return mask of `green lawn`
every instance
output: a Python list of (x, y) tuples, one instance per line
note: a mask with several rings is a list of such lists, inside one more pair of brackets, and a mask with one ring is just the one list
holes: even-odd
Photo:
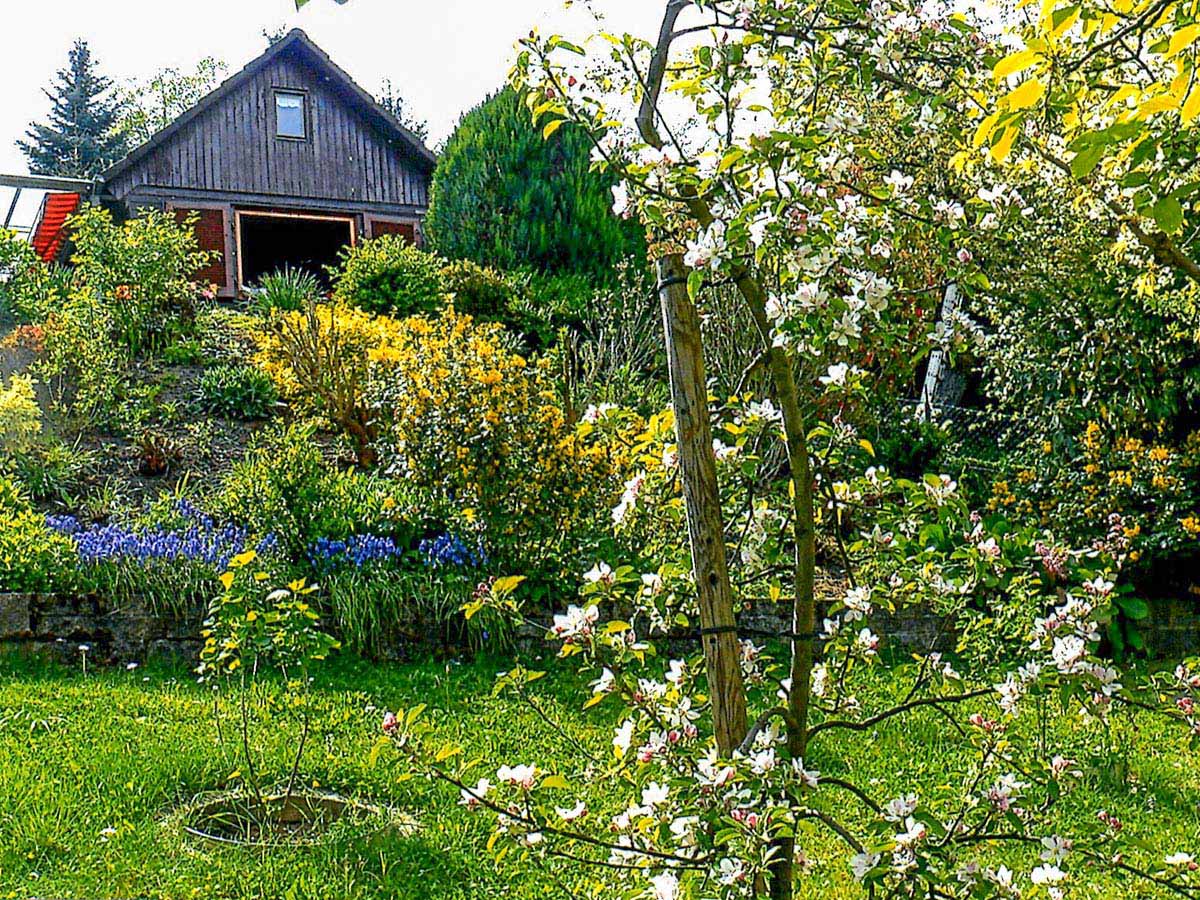
[[(431, 722), (472, 756), (499, 762), (553, 762), (578, 781), (553, 735), (535, 715), (491, 694), (494, 664), (377, 666), (342, 660), (326, 674), (318, 691), (320, 719), (302, 770), (306, 781), (389, 805), (416, 818), (420, 827), (410, 836), (345, 826), (312, 847), (263, 850), (213, 848), (183, 837), (174, 810), (200, 792), (232, 786), (240, 764), (229, 745), (220, 746), (211, 716), (212, 697), (183, 667), (82, 672), (9, 655), (0, 659), (0, 897), (400, 898), (566, 897), (561, 888), (542, 885), (536, 869), (511, 857), (496, 863), (486, 854), (487, 822), (458, 808), (456, 792), (420, 779), (399, 780), (394, 758), (387, 753), (373, 766), (369, 758), (383, 708), (427, 703)], [(1073, 753), (1087, 771), (1087, 785), (1065, 804), (1061, 815), (1077, 824), (1090, 821), (1100, 807), (1116, 814), (1155, 852), (1200, 848), (1200, 767), (1179, 736), (1146, 719), (1123, 719), (1109, 732), (1070, 725)], [(962, 749), (932, 715), (921, 714), (854, 747), (830, 744), (810, 763), (826, 773), (853, 773), (883, 798), (919, 786), (929, 800), (954, 783)], [(537, 684), (544, 711), (569, 723), (578, 738), (607, 753), (610, 724), (605, 712), (579, 714), (576, 677), (556, 670)], [(815, 865), (806, 896), (855, 897), (842, 857), (821, 838), (808, 844)], [(288, 770), (288, 731), (277, 718), (253, 736), (267, 762), (266, 779), (283, 782)], [(1089, 884), (1076, 884), (1075, 896), (1146, 896), (1141, 890), (1089, 877)], [(592, 786), (597, 812), (616, 801), (607, 784)], [(1067, 728), (1068, 719), (1051, 716), (1052, 727)]]

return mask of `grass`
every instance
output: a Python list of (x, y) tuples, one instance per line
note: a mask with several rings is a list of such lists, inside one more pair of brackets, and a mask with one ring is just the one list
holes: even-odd
[[(343, 659), (326, 673), (315, 693), (319, 719), (302, 770), (305, 782), (389, 805), (419, 821), (416, 834), (375, 833), (356, 827), (337, 828), (315, 847), (260, 850), (210, 847), (182, 837), (175, 809), (201, 792), (238, 786), (240, 763), (232, 746), (219, 744), (212, 717), (213, 696), (182, 668), (157, 667), (87, 673), (11, 654), (0, 658), (0, 898), (10, 897), (435, 898), (564, 897), (563, 892), (513, 856), (495, 862), (486, 851), (488, 822), (459, 808), (455, 792), (420, 778), (404, 780), (392, 755), (370, 762), (382, 710), (423, 702), (442, 736), (492, 764), (539, 761), (581, 781), (554, 735), (532, 711), (491, 695), (497, 663), (378, 666)], [(1091, 822), (1100, 807), (1120, 816), (1152, 855), (1200, 848), (1200, 766), (1179, 736), (1145, 716), (1117, 719), (1112, 728), (1082, 727), (1050, 711), (1048, 727), (1065, 735), (1086, 773), (1086, 785), (1063, 804), (1064, 835)], [(883, 798), (918, 788), (926, 799), (949, 793), (964, 756), (957, 737), (927, 713), (851, 744), (830, 743), (809, 763), (827, 773), (851, 773)], [(613, 712), (579, 713), (581, 681), (563, 669), (538, 682), (538, 702), (549, 715), (565, 721), (575, 737), (607, 753)], [(857, 896), (841, 854), (821, 835), (804, 839), (815, 867), (800, 896), (835, 898)], [(292, 745), (286, 715), (268, 704), (253, 738), (269, 783), (286, 781)], [(1138, 886), (1087, 876), (1072, 896), (1149, 896)], [(602, 780), (590, 788), (597, 815), (621, 800)], [(872, 689), (887, 694), (896, 685), (881, 679)], [(853, 809), (838, 812), (853, 822)]]

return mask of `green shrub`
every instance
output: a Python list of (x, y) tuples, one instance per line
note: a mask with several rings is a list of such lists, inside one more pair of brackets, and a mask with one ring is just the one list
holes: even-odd
[(423, 227), (434, 251), (448, 258), (467, 259), (509, 271), (524, 267), (547, 273), (575, 272), (606, 280), (614, 266), (625, 257), (645, 255), (642, 227), (634, 220), (623, 220), (612, 214), (614, 176), (595, 172), (591, 159), (593, 144), (585, 130), (568, 123), (545, 140), (540, 128), (535, 128), (521, 96), (507, 87), (465, 114), (441, 154), (431, 189), (430, 209)]
[(518, 289), (505, 275), (491, 268), (481, 266), (469, 260), (457, 260), (447, 265), (440, 271), (445, 292), (452, 300), (456, 311), (467, 314), (480, 321), (491, 321), (509, 324), (513, 322), (513, 305)]
[(278, 394), (269, 376), (258, 368), (247, 365), (222, 364), (206, 370), (200, 381), (200, 401), (203, 408), (211, 413), (229, 418), (252, 420), (268, 417), (278, 401)]
[(57, 266), (47, 266), (23, 237), (12, 231), (0, 229), (0, 312), (22, 323), (41, 323), (61, 298), (69, 294), (74, 276), (70, 270)]
[[(517, 286), (513, 301), (516, 326), (537, 348), (547, 346), (555, 342), (559, 330), (564, 327), (577, 328), (597, 296), (597, 283), (588, 276), (573, 274), (541, 274), (526, 269), (511, 275)], [(624, 267), (618, 266), (612, 277), (617, 285), (617, 272), (624, 271)]]
[(129, 348), (112, 339), (114, 327), (111, 309), (98, 296), (86, 291), (77, 291), (64, 299), (45, 321), (43, 342), (44, 352), (37, 368), (52, 389), (56, 402), (84, 420), (97, 424), (109, 419), (128, 394), (128, 375), (131, 359)]
[(251, 448), (246, 457), (231, 471), (210, 504), (215, 517), (244, 525), (254, 534), (276, 533), (284, 549), (295, 562), (306, 560), (309, 546), (319, 538), (342, 540), (354, 534), (400, 533), (408, 527), (391, 512), (395, 500), (390, 498), (389, 484), (376, 477), (328, 466), (309, 427), (294, 425), (265, 433)]
[(91, 424), (114, 424), (130, 396), (131, 368), (140, 356), (161, 350), (192, 331), (198, 288), (189, 277), (207, 262), (212, 255), (198, 251), (191, 228), (157, 212), (117, 226), (108, 212), (91, 207), (70, 220), (78, 252), (72, 257), (77, 269), (69, 290), (58, 297), (46, 314), (43, 329), (44, 354), (38, 368), (54, 390), (57, 402)]
[(76, 248), (73, 260), (81, 283), (110, 310), (113, 338), (126, 347), (133, 356), (163, 348), (180, 327), (193, 320), (199, 287), (192, 281), (194, 274), (212, 261), (214, 254), (198, 250), (192, 222), (179, 223), (165, 213), (150, 211), (118, 226), (107, 210), (91, 206), (69, 220)]
[(262, 278), (253, 294), (253, 304), (256, 310), (265, 315), (274, 310), (297, 311), (305, 308), (322, 295), (320, 281), (307, 270), (286, 266)]
[(33, 379), (26, 375), (12, 374), (6, 387), (0, 381), (0, 452), (11, 454), (23, 453), (31, 447), (42, 433), (42, 415), (34, 391)]
[(198, 365), (204, 361), (204, 354), (202, 345), (198, 339), (191, 337), (178, 340), (164, 348), (161, 359), (168, 365), (177, 366)]
[(335, 278), (334, 299), (374, 313), (388, 313), (401, 316), (434, 311), (442, 304), (444, 290), (441, 273), (443, 262), (439, 258), (412, 245), (399, 235), (385, 235), (343, 250), (339, 266), (329, 273)]
[(918, 419), (911, 409), (903, 407), (884, 415), (878, 426), (878, 434), (873, 444), (878, 464), (895, 475), (907, 478), (917, 478), (936, 468), (935, 461), (946, 446), (950, 437), (945, 426), (937, 423)]
[(43, 515), (31, 508), (22, 491), (8, 478), (0, 476), (0, 592), (46, 592), (69, 589), (74, 585), (77, 561), (73, 543), (69, 539), (50, 530)]

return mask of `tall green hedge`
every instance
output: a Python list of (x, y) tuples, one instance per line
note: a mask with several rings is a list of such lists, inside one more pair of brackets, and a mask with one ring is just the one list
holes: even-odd
[(644, 238), (637, 223), (618, 219), (611, 211), (613, 178), (590, 170), (591, 139), (579, 128), (565, 125), (545, 141), (517, 93), (507, 87), (464, 115), (444, 149), (433, 180), (431, 206), (425, 224), (425, 234), (436, 253), (450, 259), (465, 259), (506, 270), (529, 268), (546, 273), (578, 273), (606, 277), (621, 259), (644, 252)]

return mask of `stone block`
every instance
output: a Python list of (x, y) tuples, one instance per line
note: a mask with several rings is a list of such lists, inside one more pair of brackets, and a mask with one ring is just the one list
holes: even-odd
[(28, 638), (31, 634), (31, 598), (24, 594), (0, 594), (0, 641), (8, 641)]

